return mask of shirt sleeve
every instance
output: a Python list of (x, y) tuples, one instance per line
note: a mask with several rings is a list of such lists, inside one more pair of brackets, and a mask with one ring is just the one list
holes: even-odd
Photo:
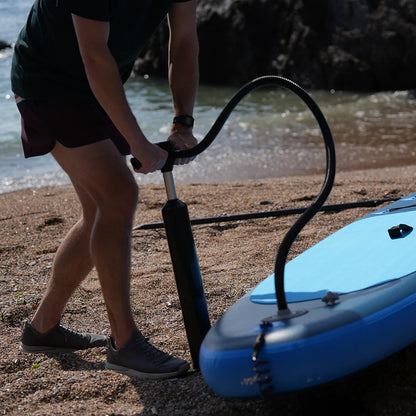
[(110, 21), (110, 0), (63, 0), (69, 12), (79, 16), (94, 20), (103, 21)]

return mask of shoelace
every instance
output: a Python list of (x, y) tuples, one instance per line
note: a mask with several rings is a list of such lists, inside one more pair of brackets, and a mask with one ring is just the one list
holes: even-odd
[(156, 364), (160, 364), (166, 361), (172, 357), (168, 354), (158, 349), (149, 343), (149, 339), (141, 336), (137, 336), (135, 340), (136, 344), (149, 360)]
[(80, 341), (85, 343), (87, 339), (87, 338), (84, 334), (64, 326), (60, 324), (59, 327), (62, 332), (63, 332), (66, 339), (67, 340), (71, 337), (79, 340)]

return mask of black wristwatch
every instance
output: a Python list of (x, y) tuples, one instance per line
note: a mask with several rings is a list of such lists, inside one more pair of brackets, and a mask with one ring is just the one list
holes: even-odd
[(179, 116), (175, 116), (173, 120), (173, 123), (178, 123), (186, 127), (191, 128), (194, 126), (194, 119), (192, 116), (188, 115), (177, 115)]

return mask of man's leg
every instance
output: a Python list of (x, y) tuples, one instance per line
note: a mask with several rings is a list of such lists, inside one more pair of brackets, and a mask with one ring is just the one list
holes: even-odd
[[(55, 158), (71, 179), (79, 194), (88, 195), (96, 209), (94, 222), (91, 228), (88, 251), (85, 240), (82, 247), (84, 260), (80, 262), (86, 271), (88, 262), (92, 261), (98, 272), (111, 327), (112, 336), (117, 347), (126, 343), (137, 328), (134, 322), (130, 305), (130, 245), (132, 224), (138, 196), (137, 186), (131, 172), (126, 165), (124, 159), (109, 139), (93, 144), (69, 149), (57, 143), (52, 153)], [(60, 272), (55, 273), (61, 277), (55, 280), (56, 292), (61, 293), (59, 303), (66, 302), (70, 291), (82, 280), (80, 275), (76, 278), (70, 276), (63, 266)], [(75, 253), (76, 250), (68, 250), (67, 253)], [(67, 264), (70, 256), (61, 264)]]
[(52, 271), (52, 276), (50, 280), (45, 294), (35, 314), (32, 319), (31, 323), (36, 330), (42, 333), (46, 332), (55, 326), (60, 319), (69, 298), (74, 291), (91, 270), (93, 265), (89, 250), (91, 230), (95, 221), (96, 211), (96, 206), (89, 196), (80, 188), (75, 186), (79, 198), (83, 209), (83, 216), (73, 227), (66, 236), (59, 248), (55, 256)]

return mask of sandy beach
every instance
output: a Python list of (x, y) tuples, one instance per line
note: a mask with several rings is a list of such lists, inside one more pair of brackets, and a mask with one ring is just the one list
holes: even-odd
[[(72, 187), (57, 187), (25, 190), (0, 195), (0, 414), (15, 415), (160, 415), (259, 415), (302, 416), (312, 414), (362, 416), (393, 416), (416, 415), (416, 348), (415, 344), (376, 365), (346, 379), (312, 391), (294, 393), (277, 396), (270, 400), (243, 401), (222, 399), (210, 390), (199, 372), (191, 371), (186, 377), (165, 381), (138, 381), (104, 369), (106, 348), (57, 355), (25, 354), (19, 350), (21, 323), (30, 317), (40, 300), (50, 274), (54, 255), (62, 238), (79, 217), (80, 210)], [(233, 303), (272, 272), (279, 243), (298, 216), (293, 216), (194, 226), (193, 230), (211, 322), (215, 322)], [(132, 301), (136, 318), (143, 333), (159, 348), (190, 361), (190, 357), (164, 229), (134, 231), (132, 241)], [(178, 198), (187, 204), (191, 218), (227, 215), (307, 206), (320, 190), (324, 176), (316, 175), (231, 183), (177, 185)], [(345, 172), (339, 172), (327, 204), (333, 204), (405, 196), (415, 191), (416, 166), (399, 167)], [(109, 334), (109, 326), (97, 276), (94, 270), (73, 296), (62, 319), (63, 324), (78, 330)], [(292, 247), (290, 259), (337, 230), (376, 208), (361, 208), (319, 214), (307, 225)], [(161, 221), (161, 209), (167, 198), (163, 185), (145, 185), (140, 187), (140, 196), (135, 225)]]

